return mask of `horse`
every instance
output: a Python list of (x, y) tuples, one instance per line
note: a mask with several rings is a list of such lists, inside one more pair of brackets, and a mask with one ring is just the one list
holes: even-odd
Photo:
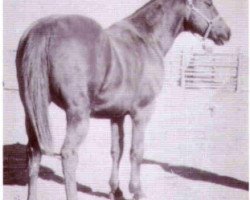
[(124, 134), (123, 130), (124, 116), (129, 115), (132, 121), (132, 141), (130, 153), (131, 167), (129, 190), (133, 194), (133, 199), (138, 200), (144, 197), (140, 179), (140, 166), (143, 158), (144, 146), (144, 133), (155, 106), (155, 99), (162, 88), (164, 77), (164, 64), (163, 59), (173, 44), (177, 36), (183, 32), (187, 31), (213, 41), (218, 45), (222, 45), (230, 39), (231, 32), (229, 27), (219, 14), (211, 0), (152, 0), (129, 16), (105, 29), (92, 19), (79, 15), (54, 15), (40, 19), (27, 29), (20, 40), (16, 57), (16, 65), (20, 96), (25, 112), (25, 121), (28, 139), (27, 149), (29, 174), (28, 200), (36, 200), (37, 180), (42, 154), (53, 155), (53, 147), (48, 118), (48, 107), (52, 101), (65, 111), (67, 124), (65, 139), (60, 152), (64, 177), (67, 200), (77, 200), (77, 190), (75, 173), (78, 161), (78, 148), (88, 133), (89, 119), (92, 117), (97, 118), (110, 119), (111, 125), (111, 141), (112, 170), (109, 183), (111, 189), (110, 196), (111, 200), (123, 199), (123, 195), (119, 185), (119, 166), (123, 151)]

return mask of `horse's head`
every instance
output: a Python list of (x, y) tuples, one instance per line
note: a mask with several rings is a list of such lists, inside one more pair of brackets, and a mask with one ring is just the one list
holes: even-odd
[(194, 33), (201, 35), (204, 39), (208, 38), (212, 40), (218, 45), (223, 45), (225, 41), (229, 41), (231, 34), (230, 29), (223, 19), (220, 16), (217, 10), (213, 4), (212, 0), (185, 0), (186, 2), (186, 16), (185, 20), (184, 25), (185, 30)]

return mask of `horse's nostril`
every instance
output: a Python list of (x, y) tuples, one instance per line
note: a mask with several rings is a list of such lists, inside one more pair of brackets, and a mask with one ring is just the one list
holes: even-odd
[(221, 34), (220, 37), (221, 39), (225, 41), (229, 41), (231, 37), (231, 32), (229, 28), (228, 31)]

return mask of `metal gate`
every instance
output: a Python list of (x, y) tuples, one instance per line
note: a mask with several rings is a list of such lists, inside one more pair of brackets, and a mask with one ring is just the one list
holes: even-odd
[(181, 78), (180, 82), (182, 87), (186, 89), (215, 89), (224, 88), (232, 90), (237, 92), (238, 86), (239, 69), (240, 61), (240, 54), (229, 54), (215, 53), (211, 54), (199, 53), (194, 53), (191, 57), (188, 62), (183, 61), (185, 60), (183, 56), (182, 57)]

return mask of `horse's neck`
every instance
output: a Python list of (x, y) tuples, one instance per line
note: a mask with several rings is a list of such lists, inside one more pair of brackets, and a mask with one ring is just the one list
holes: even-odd
[(165, 22), (165, 28), (164, 26), (160, 28), (158, 37), (157, 35), (156, 37), (157, 39), (155, 40), (158, 40), (164, 55), (166, 55), (166, 54), (172, 46), (174, 42), (177, 37), (184, 29), (183, 25), (184, 19), (184, 17), (173, 14), (174, 15), (169, 14), (169, 17), (166, 18), (171, 20)]
[[(176, 5), (175, 4), (179, 1), (173, 0), (167, 1), (166, 5), (161, 5), (168, 9), (160, 16), (160, 11), (156, 10), (157, 9), (157, 0), (153, 0), (137, 11), (126, 19), (134, 26), (145, 40), (152, 43), (153, 42), (158, 49), (162, 52), (162, 55), (165, 55), (171, 47), (175, 39), (183, 30), (183, 26), (184, 14), (180, 12), (177, 12), (177, 9), (174, 9)], [(147, 20), (153, 20), (151, 21), (157, 24), (153, 24)], [(151, 17), (153, 19), (148, 19)]]

